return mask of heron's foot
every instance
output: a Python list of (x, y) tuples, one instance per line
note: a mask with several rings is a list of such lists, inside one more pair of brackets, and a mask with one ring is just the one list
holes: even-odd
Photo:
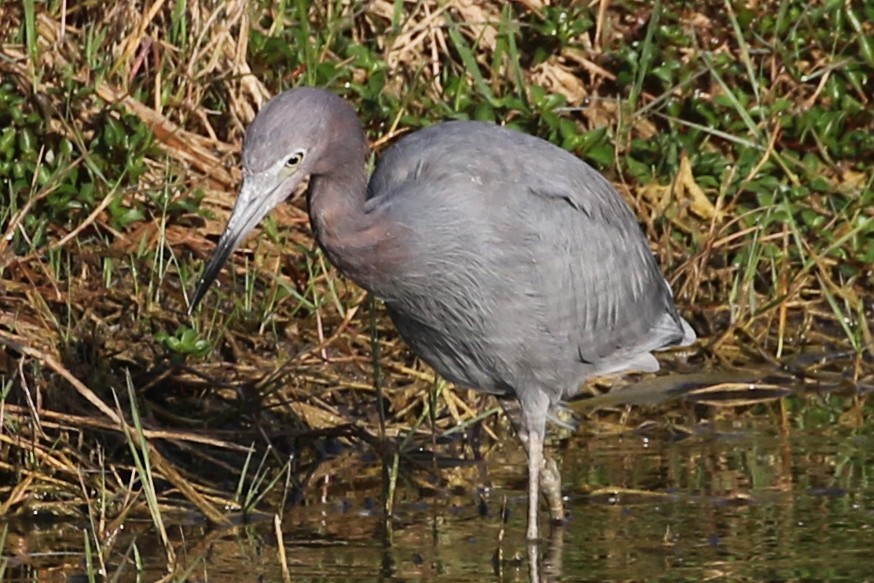
[(563, 500), (561, 492), (561, 477), (556, 462), (550, 457), (544, 456), (543, 464), (541, 468), (539, 481), (541, 490), (547, 502), (550, 519), (553, 525), (564, 525), (566, 518)]

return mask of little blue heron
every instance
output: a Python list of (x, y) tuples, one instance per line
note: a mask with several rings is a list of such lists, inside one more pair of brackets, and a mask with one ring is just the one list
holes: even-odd
[(366, 164), (370, 149), (353, 107), (334, 93), (314, 88), (295, 88), (279, 94), (263, 107), (246, 131), (242, 153), (243, 181), (232, 213), (190, 304), (193, 310), (235, 248), (273, 208), (286, 201), (303, 179), (310, 178), (307, 194), (310, 221), (318, 243), (338, 270), (382, 300), (398, 331), (412, 351), (452, 383), (497, 395), (528, 453), (528, 540), (538, 539), (537, 507), (542, 487), (553, 520), (564, 520), (558, 468), (543, 451), (547, 418), (563, 399), (573, 396), (586, 378), (625, 371), (655, 371), (659, 364), (650, 352), (695, 341), (695, 332), (677, 312), (672, 295), (632, 211), (603, 176), (572, 154), (539, 138), (489, 123), (453, 120), (408, 134), (385, 152), (368, 182)]

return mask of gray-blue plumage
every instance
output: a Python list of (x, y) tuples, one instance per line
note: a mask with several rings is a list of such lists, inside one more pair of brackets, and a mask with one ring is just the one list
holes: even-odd
[(630, 370), (657, 370), (658, 364), (650, 352), (695, 340), (694, 332), (678, 314), (668, 287), (631, 210), (602, 176), (573, 155), (539, 138), (490, 124), (458, 121), (435, 125), (404, 137), (382, 155), (369, 182), (364, 169), (368, 149), (355, 113), (345, 101), (324, 90), (300, 88), (278, 95), (260, 112), (247, 131), (243, 153), (244, 181), (235, 209), (191, 305), (197, 303), (229, 254), (268, 211), (286, 199), (303, 178), (310, 176), (308, 195), (311, 221), (318, 242), (341, 271), (385, 301), (394, 324), (411, 349), (450, 382), (519, 401), (507, 409), (529, 453), (529, 538), (538, 538), (536, 514), (539, 482), (543, 481), (553, 519), (564, 513), (557, 487), (557, 469), (541, 452), (548, 410), (576, 393), (581, 383), (592, 376)]
[(403, 239), (415, 261), (406, 262), (392, 278), (371, 287), (384, 299), (392, 318), (411, 347), (442, 375), (459, 384), (491, 391), (543, 390), (553, 401), (573, 395), (585, 377), (632, 368), (650, 370), (658, 366), (648, 352), (679, 343), (689, 333), (676, 311), (670, 291), (629, 208), (601, 175), (563, 149), (526, 134), (480, 122), (450, 122), (427, 128), (402, 139), (380, 159), (370, 183), (366, 208), (389, 208), (393, 221), (412, 235)]

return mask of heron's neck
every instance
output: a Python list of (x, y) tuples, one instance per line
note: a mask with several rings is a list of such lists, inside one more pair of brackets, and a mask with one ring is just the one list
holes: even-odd
[(377, 291), (383, 282), (395, 254), (391, 225), (384, 211), (378, 208), (370, 212), (365, 209), (367, 186), (367, 176), (363, 163), (359, 166), (348, 164), (329, 174), (311, 176), (308, 194), (309, 214), (316, 239), (334, 265), (343, 273), (362, 286), (372, 291)]

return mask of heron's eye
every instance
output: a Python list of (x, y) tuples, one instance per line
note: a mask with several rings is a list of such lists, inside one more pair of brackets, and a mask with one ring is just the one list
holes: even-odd
[(297, 167), (303, 160), (304, 156), (304, 150), (297, 150), (292, 153), (286, 161), (286, 167), (293, 169)]

